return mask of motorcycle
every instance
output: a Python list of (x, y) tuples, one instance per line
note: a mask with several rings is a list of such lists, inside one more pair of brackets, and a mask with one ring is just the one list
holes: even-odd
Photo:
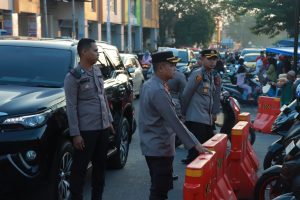
[(263, 168), (266, 169), (272, 166), (273, 165), (279, 165), (283, 163), (283, 159), (285, 155), (284, 150), (286, 145), (290, 143), (291, 140), (295, 139), (300, 138), (300, 123), (297, 119), (298, 113), (296, 109), (296, 105), (297, 103), (295, 99), (294, 101), (287, 106), (283, 106), (281, 109), (281, 113), (278, 116), (274, 122), (271, 130), (273, 134), (277, 134), (281, 136), (278, 140), (274, 142), (269, 146), (263, 162)]
[(300, 141), (296, 142), (292, 141), (286, 146), (285, 151), (286, 155), (284, 159), (283, 165), (276, 165), (271, 167), (264, 171), (262, 175), (258, 180), (255, 186), (255, 199), (257, 200), (272, 199), (276, 197), (276, 200), (291, 199), (300, 199)]
[[(238, 121), (238, 115), (239, 115), (241, 111), (240, 106), (238, 102), (235, 98), (231, 97), (228, 91), (223, 90), (221, 93), (220, 102), (221, 100), (222, 111), (217, 117), (216, 125), (221, 126), (220, 132), (223, 133), (227, 134), (227, 135), (230, 141), (231, 138), (231, 131), (232, 129)], [(252, 126), (252, 123), (250, 123), (249, 132), (249, 140), (252, 145), (254, 144), (256, 137), (255, 131)]]
[(223, 89), (229, 92), (231, 96), (238, 100), (241, 103), (257, 103), (256, 99), (257, 100), (262, 91), (261, 85), (256, 75), (252, 74), (253, 73), (248, 73), (246, 77), (246, 82), (252, 89), (252, 95), (255, 100), (255, 101), (248, 101), (247, 99), (247, 95), (248, 95), (243, 89), (238, 86), (234, 84), (223, 82), (222, 85)]

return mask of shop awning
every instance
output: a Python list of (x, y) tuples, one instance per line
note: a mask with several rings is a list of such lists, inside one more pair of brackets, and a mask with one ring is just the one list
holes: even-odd
[[(277, 54), (287, 55), (290, 56), (294, 56), (294, 47), (269, 47), (271, 48), (266, 48), (266, 52), (271, 52)], [(300, 56), (300, 49), (298, 46), (298, 56)]]

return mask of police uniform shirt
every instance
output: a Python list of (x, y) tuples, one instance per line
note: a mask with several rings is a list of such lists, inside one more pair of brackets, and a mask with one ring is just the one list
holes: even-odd
[(82, 131), (100, 130), (108, 128), (113, 120), (108, 104), (104, 89), (104, 83), (100, 69), (96, 66), (93, 66), (91, 71), (86, 70), (78, 64), (77, 68), (79, 68), (80, 72), (80, 78), (76, 78), (75, 76), (70, 73), (67, 74), (64, 85), (66, 98), (68, 120), (69, 120), (70, 135), (72, 136), (79, 135), (81, 130)]
[(180, 139), (187, 149), (189, 149), (199, 143), (192, 133), (183, 125), (176, 115), (170, 94), (166, 90), (164, 86), (163, 81), (155, 75), (153, 77), (144, 83), (141, 94), (140, 98), (139, 111), (139, 129), (141, 149), (144, 156), (174, 156), (175, 152), (175, 132)]
[[(220, 89), (221, 91), (220, 83), (220, 79), (219, 75), (216, 75), (212, 72), (207, 73), (203, 66), (202, 68), (195, 70), (190, 76), (186, 86), (183, 93), (182, 109), (183, 115), (185, 115), (187, 121), (197, 122), (209, 125), (212, 125), (212, 115), (218, 113), (220, 109)], [(218, 79), (216, 82), (216, 78)]]
[(176, 71), (174, 77), (171, 79), (167, 81), (172, 98), (175, 98), (180, 99), (182, 95), (182, 93), (186, 85), (186, 78), (184, 74), (180, 72)]

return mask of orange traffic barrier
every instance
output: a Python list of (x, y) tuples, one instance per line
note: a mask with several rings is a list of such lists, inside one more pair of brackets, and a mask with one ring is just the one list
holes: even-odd
[[(256, 172), (259, 168), (259, 160), (251, 144), (248, 139), (247, 146), (246, 155), (248, 160), (251, 162), (252, 166)], [(251, 125), (250, 120), (251, 118), (250, 113), (246, 112), (242, 112), (244, 113), (240, 113), (238, 117), (238, 121), (245, 121), (249, 122), (250, 126)]]
[(261, 132), (266, 133), (271, 133), (271, 129), (272, 125), (280, 112), (280, 99), (278, 98), (268, 97), (264, 96), (260, 96), (258, 100), (258, 112), (255, 120), (253, 124), (254, 129)]
[(227, 160), (228, 164), (227, 165), (227, 175), (230, 181), (230, 183), (235, 192), (236, 196), (240, 199), (252, 199), (253, 197), (254, 188), (258, 178), (255, 171), (246, 155), (247, 153), (247, 148), (249, 129), (249, 123), (245, 121), (239, 121), (232, 129), (231, 148), (230, 153)]
[(231, 186), (227, 176), (225, 172), (226, 162), (227, 139), (227, 134), (217, 134), (209, 140), (203, 144), (203, 146), (215, 152), (216, 152), (216, 158), (217, 166), (214, 178), (216, 179), (216, 181), (212, 190), (213, 196), (211, 197), (215, 200), (236, 200), (236, 197), (234, 192)]
[(200, 155), (193, 161), (187, 166), (183, 191), (183, 199), (186, 200), (212, 200), (212, 188), (214, 180), (213, 177), (216, 170), (216, 153), (214, 152), (211, 154), (202, 154)]

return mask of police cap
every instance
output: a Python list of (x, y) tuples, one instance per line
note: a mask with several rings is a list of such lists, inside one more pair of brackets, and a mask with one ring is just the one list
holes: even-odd
[(218, 52), (216, 50), (212, 49), (207, 49), (202, 51), (201, 52), (201, 56), (205, 56), (207, 58), (218, 57)]
[(152, 54), (152, 62), (155, 63), (165, 62), (176, 63), (180, 61), (181, 59), (177, 57), (174, 56), (172, 51), (162, 51), (164, 52), (159, 52)]

